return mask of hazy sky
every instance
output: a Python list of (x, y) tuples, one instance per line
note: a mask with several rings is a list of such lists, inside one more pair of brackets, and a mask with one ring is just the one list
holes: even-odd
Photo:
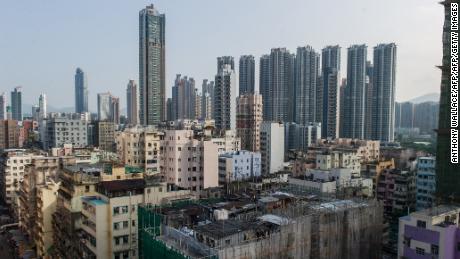
[[(342, 76), (346, 76), (346, 48), (352, 44), (367, 44), (369, 48), (368, 59), (372, 60), (372, 48), (379, 43), (395, 42), (398, 46), (397, 77), (397, 100), (406, 100), (426, 93), (439, 92), (440, 72), (435, 66), (441, 64), (443, 9), (437, 0), (231, 0), (158, 0), (153, 2), (158, 9), (166, 14), (166, 37), (167, 95), (169, 96), (176, 73), (193, 77), (201, 88), (202, 78), (213, 78), (216, 72), (216, 56), (233, 55), (237, 61), (240, 55), (251, 54), (256, 57), (256, 68), (260, 56), (269, 52), (272, 47), (286, 47), (293, 53), (297, 46), (311, 45), (318, 51), (326, 45), (337, 44), (342, 45)], [(48, 96), (48, 104), (56, 107), (74, 107), (74, 75), (76, 67), (81, 67), (88, 75), (90, 98), (90, 110), (96, 110), (96, 93), (108, 91), (121, 98), (121, 107), (125, 107), (126, 85), (129, 79), (138, 80), (138, 11), (153, 1), (133, 0), (80, 0), (76, 1), (46, 0), (12, 1), (0, 0), (0, 92), (7, 92), (9, 102), (11, 88), (19, 85), (23, 86), (24, 103), (38, 103), (39, 92), (45, 92)]]

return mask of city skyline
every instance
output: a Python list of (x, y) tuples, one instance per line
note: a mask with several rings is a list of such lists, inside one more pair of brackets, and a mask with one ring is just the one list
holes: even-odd
[[(196, 8), (206, 6), (206, 10), (217, 8), (218, 4), (205, 1), (194, 3), (168, 3), (164, 1), (155, 1), (155, 8), (168, 17), (166, 43), (167, 47), (166, 62), (166, 96), (169, 97), (175, 74), (186, 74), (200, 82), (204, 78), (212, 80), (215, 72), (214, 63), (217, 56), (230, 55), (238, 60), (241, 55), (254, 55), (256, 62), (256, 91), (258, 87), (259, 61), (261, 55), (269, 52), (271, 48), (286, 47), (292, 54), (298, 46), (312, 45), (314, 49), (320, 50), (327, 45), (338, 44), (343, 48), (347, 48), (353, 44), (365, 44), (372, 47), (380, 43), (396, 42), (398, 46), (398, 70), (396, 86), (396, 101), (404, 101), (412, 98), (411, 87), (417, 85), (420, 94), (435, 92), (439, 92), (439, 71), (434, 67), (442, 62), (439, 58), (442, 49), (439, 41), (441, 34), (440, 26), (442, 18), (436, 1), (416, 1), (417, 5), (411, 6), (411, 2), (380, 5), (373, 1), (354, 1), (349, 7), (337, 2), (338, 9), (342, 9), (343, 13), (332, 11), (337, 16), (323, 26), (307, 30), (301, 25), (305, 21), (287, 17), (272, 29), (280, 33), (279, 37), (272, 34), (268, 35), (267, 28), (260, 28), (261, 38), (253, 33), (267, 17), (263, 16), (261, 20), (254, 22), (257, 17), (240, 10), (242, 21), (232, 20), (235, 26), (248, 19), (252, 19), (253, 23), (247, 28), (230, 33), (234, 35), (242, 35), (249, 42), (243, 46), (232, 41), (209, 48), (197, 46), (205, 40), (196, 38), (184, 45), (178, 43), (174, 40), (186, 31), (187, 34), (212, 35), (214, 26), (207, 24), (213, 17), (201, 18), (197, 22), (199, 26), (192, 27), (184, 22), (188, 16), (186, 9), (192, 5)], [(8, 38), (8, 42), (0, 40), (2, 48), (11, 50), (0, 63), (0, 67), (10, 76), (0, 78), (1, 91), (7, 92), (19, 85), (23, 87), (24, 97), (23, 103), (34, 104), (37, 96), (42, 92), (47, 93), (49, 106), (57, 107), (72, 107), (61, 96), (62, 90), (73, 90), (73, 73), (78, 66), (88, 74), (89, 104), (90, 111), (96, 111), (96, 93), (110, 91), (117, 96), (124, 96), (125, 86), (128, 79), (138, 80), (138, 34), (138, 11), (150, 3), (146, 0), (114, 7), (112, 15), (108, 15), (107, 19), (114, 19), (120, 8), (128, 8), (124, 13), (128, 14), (124, 24), (115, 35), (103, 34), (93, 35), (102, 25), (100, 21), (94, 21), (96, 13), (88, 7), (97, 8), (98, 4), (83, 3), (78, 9), (84, 9), (85, 17), (91, 21), (74, 21), (76, 9), (72, 11), (65, 17), (58, 17), (62, 24), (53, 26), (33, 32), (35, 44), (33, 48), (27, 47), (26, 51), (35, 50), (32, 56), (39, 55), (33, 63), (29, 57), (27, 65), (18, 53), (22, 36), (18, 35), (6, 28), (0, 29), (0, 33)], [(365, 18), (376, 17), (369, 22), (373, 28), (365, 28), (344, 40), (343, 34), (349, 30), (348, 22), (344, 25), (332, 26), (333, 21), (346, 16), (348, 11), (353, 7), (361, 13), (366, 10)], [(55, 30), (60, 30), (62, 26), (68, 26), (76, 36), (86, 37), (91, 36), (87, 41), (76, 40), (70, 45), (65, 42), (69, 39), (57, 39), (61, 44), (73, 49), (66, 60), (61, 62), (59, 55), (66, 49), (52, 48), (53, 44), (44, 38)], [(304, 8), (321, 8), (323, 4), (311, 2), (290, 1), (291, 4), (278, 8), (281, 13), (291, 12), (295, 13)], [(13, 3), (3, 9), (10, 13), (20, 9), (28, 13), (35, 9), (39, 10), (47, 6), (46, 2), (42, 5)], [(277, 9), (277, 3), (262, 4), (259, 0), (247, 4), (247, 10), (257, 7), (265, 9), (270, 13)], [(375, 13), (379, 8), (383, 11), (393, 8), (394, 21), (385, 20), (385, 25), (378, 21), (380, 16)], [(401, 10), (411, 7), (411, 11), (421, 13), (409, 21)], [(102, 48), (100, 41), (117, 40), (114, 47)], [(407, 36), (407, 26), (414, 26), (416, 22), (424, 31), (414, 30)], [(423, 49), (413, 44), (421, 38), (427, 43)], [(335, 33), (323, 34), (316, 32), (322, 28), (331, 30)], [(119, 58), (103, 60), (106, 55), (114, 56), (115, 50)], [(30, 30), (22, 22), (18, 24), (19, 30)], [(342, 72), (346, 69), (344, 52), (342, 54)], [(405, 21), (398, 27), (390, 25), (396, 21)], [(100, 53), (100, 59), (89, 56), (93, 52)], [(46, 64), (40, 65), (45, 53), (48, 58)], [(236, 7), (224, 4), (224, 8), (242, 7), (237, 1)], [(43, 18), (39, 17), (46, 25), (52, 21)], [(433, 37), (430, 30), (434, 30), (440, 37)], [(123, 97), (121, 107), (126, 107), (126, 101)], [(96, 24), (94, 29), (88, 27), (91, 22)], [(94, 47), (86, 48), (88, 43), (94, 43)], [(356, 24), (357, 20), (351, 19), (349, 24)], [(81, 55), (82, 49), (87, 49), (87, 54)], [(24, 70), (17, 70), (17, 66), (24, 66)], [(26, 20), (33, 18), (35, 14), (31, 14)], [(57, 10), (64, 7), (57, 4)], [(313, 15), (308, 21), (316, 19)], [(35, 63), (34, 71), (30, 66)], [(19, 75), (16, 71), (25, 71)], [(1, 19), (8, 18), (8, 13)], [(369, 49), (368, 57), (372, 55)]]

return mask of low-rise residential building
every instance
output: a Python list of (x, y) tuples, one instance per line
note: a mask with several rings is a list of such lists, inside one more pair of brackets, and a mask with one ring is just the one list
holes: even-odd
[(266, 175), (275, 173), (283, 169), (284, 165), (285, 146), (284, 131), (284, 125), (281, 123), (263, 122), (261, 126), (261, 150), (260, 148), (262, 163), (262, 174)]
[(398, 248), (398, 258), (416, 259), (417, 258), (434, 258), (451, 259), (460, 258), (460, 230), (459, 223), (460, 207), (449, 205), (443, 205), (411, 213), (410, 215), (404, 216), (399, 219)]
[(214, 187), (218, 186), (218, 146), (213, 140), (207, 140), (203, 138), (199, 139), (195, 138), (192, 130), (166, 130), (161, 142), (160, 148), (161, 166), (161, 171), (167, 182), (192, 191), (199, 191), (205, 188)]
[(375, 161), (379, 161), (380, 155), (380, 141), (368, 140), (353, 139), (343, 138), (339, 138), (334, 140), (324, 139), (326, 140), (317, 141), (316, 145), (312, 145), (309, 149), (309, 152), (312, 151), (318, 150), (322, 152), (328, 150), (330, 151), (333, 150), (351, 152), (355, 153), (359, 158), (361, 163), (367, 163)]
[(397, 253), (397, 248), (398, 220), (400, 216), (406, 215), (411, 211), (415, 211), (415, 195), (416, 191), (415, 182), (415, 172), (411, 170), (389, 169), (384, 169), (380, 175), (377, 188), (377, 199), (383, 203), (383, 208), (384, 218), (386, 226), (384, 234), (383, 243), (385, 250), (393, 253)]
[(416, 174), (416, 206), (417, 210), (433, 207), (435, 201), (436, 181), (436, 169), (435, 165), (436, 161), (435, 157), (417, 157)]
[(58, 191), (60, 184), (59, 182), (50, 181), (50, 182), (43, 186), (37, 188), (37, 209), (36, 226), (37, 230), (35, 233), (34, 241), (36, 248), (37, 255), (41, 258), (52, 258), (51, 254), (49, 253), (49, 249), (53, 247), (54, 243), (53, 241), (53, 237), (52, 216), (56, 209)]
[(146, 127), (136, 127), (127, 129), (122, 132), (117, 132), (115, 139), (116, 139), (117, 153), (122, 163), (135, 167), (143, 168), (147, 174), (154, 174), (160, 172), (160, 160), (159, 156), (160, 150), (160, 140), (163, 133), (154, 128)]
[(366, 179), (359, 177), (354, 177), (352, 174), (352, 170), (347, 168), (330, 168), (328, 169), (307, 169), (307, 170), (304, 176), (289, 178), (289, 184), (294, 187), (302, 188), (313, 193), (330, 194), (335, 194), (348, 188), (354, 188), (358, 189), (366, 196), (372, 196), (372, 179)]
[(96, 132), (95, 139), (95, 145), (100, 148), (99, 149), (110, 152), (114, 152), (116, 151), (115, 142), (115, 128), (116, 124), (114, 122), (110, 121), (100, 121), (95, 123), (95, 134)]
[(377, 192), (378, 181), (380, 177), (381, 172), (385, 169), (395, 169), (395, 164), (393, 159), (388, 159), (390, 160), (384, 160), (371, 162), (369, 163), (365, 163), (361, 165), (361, 176), (365, 177), (366, 178), (371, 178), (373, 181), (373, 192), (375, 196)]
[(19, 226), (23, 233), (25, 233), (30, 242), (35, 244), (36, 251), (39, 256), (43, 256), (47, 255), (46, 247), (50, 247), (52, 243), (52, 239), (53, 235), (51, 226), (51, 216), (54, 212), (56, 200), (56, 196), (54, 192), (58, 190), (57, 176), (58, 172), (63, 165), (76, 163), (74, 157), (34, 157), (29, 165), (25, 166), (24, 178), (20, 186), (19, 195), (19, 212), (17, 213), (19, 217)]
[(59, 173), (59, 180), (61, 183), (58, 193), (56, 211), (53, 215), (53, 229), (54, 251), (55, 257), (60, 258), (82, 258), (80, 240), (82, 237), (82, 220), (81, 216), (82, 206), (82, 202), (81, 197), (88, 196), (96, 194), (96, 184), (99, 183), (102, 170), (98, 165), (86, 164), (77, 164), (79, 165), (65, 166)]
[(47, 150), (53, 148), (58, 147), (62, 147), (66, 144), (72, 144), (73, 147), (86, 147), (88, 144), (88, 122), (89, 122), (87, 114), (71, 113), (50, 113), (46, 120), (46, 138), (43, 138), (42, 141), (43, 148)]
[(18, 148), (22, 146), (22, 142), (20, 142), (20, 129), (16, 120), (0, 120), (0, 149), (5, 149)]
[(131, 179), (127, 180), (120, 180), (100, 182), (97, 186), (98, 195), (94, 196), (87, 196), (82, 198), (82, 223), (83, 237), (82, 241), (83, 251), (83, 258), (138, 258), (137, 209), (138, 204), (143, 203), (143, 197), (145, 182), (143, 179)]
[(333, 152), (321, 154), (317, 154), (316, 159), (316, 169), (327, 170), (334, 168), (345, 168), (350, 169), (353, 177), (360, 177), (361, 170), (361, 166), (359, 158), (355, 153), (351, 152), (337, 151), (333, 151)]
[(5, 203), (9, 205), (13, 205), (14, 197), (19, 190), (20, 184), (23, 180), (25, 166), (30, 164), (33, 157), (37, 155), (27, 151), (23, 149), (9, 149), (4, 151), (0, 158), (0, 194), (2, 199)]
[(234, 130), (225, 130), (224, 136), (220, 137), (215, 137), (211, 138), (211, 142), (217, 145), (218, 149), (218, 153), (221, 154), (228, 152), (239, 151), (241, 148), (241, 139), (236, 135), (236, 131)]
[(219, 157), (219, 185), (236, 181), (240, 181), (248, 179), (252, 177), (257, 177), (261, 176), (261, 157), (260, 153), (242, 150), (240, 151), (232, 152), (221, 154)]

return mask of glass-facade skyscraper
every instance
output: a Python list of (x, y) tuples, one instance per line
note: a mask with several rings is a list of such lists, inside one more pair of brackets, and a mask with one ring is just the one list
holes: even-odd
[(374, 140), (379, 140), (385, 142), (394, 142), (395, 103), (396, 64), (396, 44), (391, 43), (389, 44), (380, 44), (374, 48), (374, 61), (373, 76), (372, 95), (371, 138)]
[(243, 95), (247, 93), (254, 93), (255, 91), (255, 61), (254, 56), (250, 55), (244, 55), (240, 57), (239, 64), (239, 95)]
[(75, 112), (78, 113), (84, 113), (88, 112), (88, 90), (87, 79), (86, 75), (82, 69), (77, 67), (75, 77)]
[(367, 45), (354, 45), (349, 47), (347, 53), (347, 81), (344, 90), (343, 99), (343, 114), (342, 116), (343, 120), (342, 124), (343, 126), (343, 137), (348, 138), (354, 138), (363, 139), (365, 135), (365, 118), (366, 96), (366, 74), (367, 52)]
[(139, 16), (139, 102), (140, 110), (139, 114), (141, 124), (146, 125), (156, 125), (165, 119), (165, 40), (165, 15), (158, 12), (152, 4), (140, 11)]
[(18, 86), (11, 92), (11, 101), (12, 119), (14, 120), (21, 121), (23, 120), (22, 105), (22, 87)]
[(315, 122), (316, 112), (316, 94), (317, 82), (319, 71), (319, 54), (310, 46), (306, 46), (304, 47), (298, 47), (297, 50), (295, 72), (295, 99), (291, 100), (296, 103), (294, 103), (295, 122), (299, 124), (305, 125), (309, 123)]

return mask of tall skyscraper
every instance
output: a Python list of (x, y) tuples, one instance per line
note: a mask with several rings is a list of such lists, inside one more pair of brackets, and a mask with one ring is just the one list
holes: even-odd
[(321, 97), (317, 103), (317, 109), (321, 109), (321, 112), (317, 113), (318, 116), (317, 121), (321, 122), (322, 128), (322, 138), (337, 138), (339, 133), (340, 103), (339, 92), (341, 52), (341, 47), (337, 45), (335, 46), (327, 46), (322, 51), (322, 66), (321, 83), (319, 91), (316, 93), (321, 95)]
[(138, 118), (139, 120), (138, 98), (137, 85), (135, 81), (133, 80), (129, 80), (129, 82), (127, 86), (127, 115), (128, 123), (132, 125), (136, 125), (139, 123)]
[(204, 79), (202, 85), (201, 114), (202, 119), (212, 119), (213, 117), (213, 111), (214, 91), (214, 81), (209, 81), (206, 79)]
[(239, 95), (242, 95), (248, 93), (254, 93), (255, 91), (255, 61), (254, 56), (250, 55), (244, 55), (240, 57), (239, 64)]
[(99, 93), (98, 96), (98, 120), (101, 121), (111, 121), (112, 119), (112, 96), (110, 92), (106, 92), (108, 93)]
[(141, 125), (156, 125), (165, 119), (165, 29), (165, 15), (158, 12), (152, 4), (139, 12), (139, 83), (140, 89), (139, 98), (140, 113), (139, 111)]
[(12, 119), (14, 120), (21, 121), (23, 120), (22, 105), (22, 87), (18, 86), (11, 93), (11, 101), (12, 115)]
[(365, 135), (365, 118), (366, 96), (366, 73), (367, 51), (367, 45), (354, 45), (349, 47), (347, 53), (347, 82), (344, 91), (343, 98), (344, 96), (343, 105), (343, 137), (348, 138), (364, 139)]
[(219, 69), (217, 75), (215, 76), (214, 99), (214, 115), (215, 125), (217, 129), (222, 130), (236, 129), (236, 98), (238, 95), (236, 76), (234, 69), (232, 69), (231, 64), (227, 64), (221, 69)]
[(75, 112), (78, 113), (84, 113), (88, 112), (88, 90), (87, 79), (86, 75), (82, 69), (77, 67), (75, 77)]
[(42, 93), (39, 98), (39, 119), (45, 119), (47, 116), (47, 101), (46, 94)]
[(395, 98), (396, 66), (396, 44), (391, 43), (389, 44), (380, 44), (374, 48), (374, 64), (373, 75), (372, 98), (372, 128), (371, 132), (373, 140), (378, 140), (386, 142), (394, 142)]
[(259, 68), (259, 89), (262, 96), (263, 102), (263, 117), (264, 121), (269, 121), (271, 117), (271, 106), (272, 108), (271, 100), (271, 96), (269, 78), (270, 55), (264, 55), (260, 57)]
[(366, 106), (365, 111), (366, 109), (365, 118), (365, 139), (371, 139), (372, 133), (371, 135), (372, 129), (372, 100), (373, 72), (373, 64), (369, 61), (367, 61), (366, 66), (366, 96), (365, 98), (366, 102)]
[[(268, 84), (264, 83), (261, 93), (269, 96), (264, 97), (264, 105), (268, 103), (268, 107), (264, 110), (269, 114), (264, 115), (264, 120), (280, 122), (286, 122), (293, 121), (294, 114), (293, 110), (294, 106), (294, 81), (294, 68), (295, 56), (289, 52), (286, 48), (273, 48), (270, 53), (268, 64)], [(262, 71), (264, 78), (267, 71)], [(265, 69), (266, 63), (260, 65)]]
[(319, 55), (310, 45), (305, 47), (298, 47), (297, 51), (295, 71), (295, 99), (289, 101), (294, 102), (295, 116), (295, 121), (299, 124), (307, 124), (311, 122), (315, 122), (316, 110), (316, 91), (319, 68)]
[(217, 68), (218, 74), (226, 68), (226, 65), (229, 65), (231, 70), (235, 70), (234, 62), (234, 58), (231, 56), (222, 56), (217, 58)]
[(112, 99), (111, 108), (111, 120), (115, 125), (120, 124), (120, 101), (119, 97), (116, 97), (112, 96), (111, 99)]
[(0, 94), (0, 120), (6, 120), (7, 118), (7, 113), (6, 109), (7, 105), (6, 94), (3, 92), (4, 93)]
[[(445, 18), (443, 32), (443, 56), (441, 70), (442, 70), (440, 103), (439, 110), (439, 121), (437, 133), (437, 145), (436, 168), (436, 188), (437, 196), (441, 202), (449, 202), (453, 201), (457, 203), (460, 202), (460, 173), (460, 163), (451, 163), (451, 129), (460, 130), (458, 126), (454, 128), (451, 124), (451, 58), (451, 35), (453, 31), (451, 27), (451, 3), (458, 3), (458, 1), (446, 0), (441, 3), (444, 5), (445, 13)], [(453, 32), (459, 33), (458, 29)]]
[(244, 150), (249, 150), (255, 152), (260, 150), (260, 130), (261, 124), (263, 120), (262, 112), (263, 112), (262, 96), (256, 93), (254, 94), (248, 93), (240, 95), (237, 99), (236, 120), (236, 128), (237, 136), (241, 138), (241, 148)]
[(182, 77), (179, 73), (176, 77), (175, 84), (172, 88), (172, 102), (173, 116), (173, 120), (182, 119), (196, 119), (196, 105), (196, 101), (195, 80), (186, 76)]

